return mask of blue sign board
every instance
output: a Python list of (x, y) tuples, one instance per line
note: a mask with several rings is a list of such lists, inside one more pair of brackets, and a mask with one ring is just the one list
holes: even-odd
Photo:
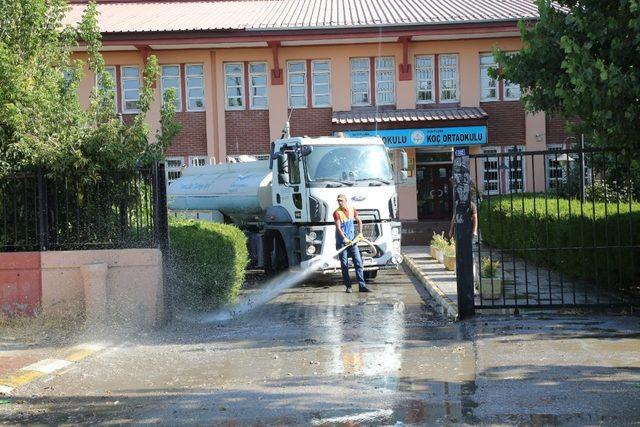
[(468, 126), (466, 127), (455, 127), (408, 129), (376, 130), (354, 131), (343, 131), (344, 136), (353, 137), (380, 136), (388, 148), (449, 146), (462, 146), (486, 144), (487, 140), (487, 131), (486, 126)]

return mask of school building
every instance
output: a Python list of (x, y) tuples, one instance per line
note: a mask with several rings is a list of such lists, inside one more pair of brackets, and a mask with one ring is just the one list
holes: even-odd
[[(512, 150), (538, 150), (562, 148), (567, 140), (562, 120), (543, 114), (526, 114), (520, 102), (521, 90), (516, 84), (491, 79), (486, 71), (494, 65), (492, 47), (516, 52), (521, 46), (517, 22), (522, 19), (534, 24), (538, 13), (533, 0), (318, 0), (182, 1), (100, 0), (98, 5), (104, 59), (116, 83), (115, 95), (118, 112), (125, 116), (135, 115), (144, 61), (150, 53), (157, 56), (162, 69), (156, 99), (148, 118), (151, 128), (157, 128), (163, 90), (174, 87), (178, 93), (177, 119), (184, 127), (167, 153), (168, 179), (175, 179), (183, 166), (225, 162), (230, 155), (268, 155), (270, 142), (280, 136), (284, 123), (289, 119), (292, 136), (379, 134), (393, 153), (403, 148), (410, 157), (409, 181), (398, 184), (400, 218), (410, 230), (420, 231), (422, 223), (451, 218), (451, 198), (449, 185), (452, 163), (452, 143), (472, 144), (472, 152), (503, 153)], [(533, 180), (519, 160), (488, 158), (480, 164), (478, 188), (487, 193), (513, 188), (529, 190)], [(78, 22), (86, 5), (85, 1), (72, 0), (67, 22)], [(80, 90), (83, 101), (87, 102), (96, 77), (87, 73)], [(76, 54), (83, 57), (82, 46)]]

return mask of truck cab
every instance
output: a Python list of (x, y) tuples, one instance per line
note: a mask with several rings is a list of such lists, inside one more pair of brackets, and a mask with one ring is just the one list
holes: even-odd
[(379, 137), (354, 138), (330, 137), (281, 139), (273, 143), (270, 166), (272, 171), (272, 203), (265, 213), (265, 232), (267, 236), (273, 235), (275, 241), (266, 245), (266, 263), (283, 264), (283, 251), (285, 247), (288, 265), (300, 264), (304, 268), (312, 261), (322, 260), (321, 271), (326, 272), (335, 271), (340, 268), (339, 260), (331, 256), (336, 250), (334, 212), (337, 208), (337, 196), (343, 194), (347, 196), (349, 205), (357, 210), (363, 223), (363, 235), (371, 244), (361, 243), (360, 248), (367, 277), (373, 277), (378, 269), (398, 266), (402, 259), (400, 254), (401, 224), (397, 221), (398, 209), (394, 172), (386, 148)]

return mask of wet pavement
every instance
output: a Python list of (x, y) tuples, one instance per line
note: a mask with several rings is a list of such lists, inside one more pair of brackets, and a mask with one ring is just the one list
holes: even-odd
[(90, 357), (64, 371), (19, 388), (8, 403), (0, 405), (0, 421), (7, 423), (85, 424), (94, 423), (253, 425), (413, 425), (454, 424), (581, 425), (590, 424), (627, 425), (640, 424), (640, 321), (639, 317), (609, 316), (530, 315), (525, 317), (482, 317), (454, 324), (440, 316), (421, 284), (403, 270), (381, 273), (370, 294), (345, 294), (337, 276), (316, 278), (286, 291), (273, 301), (233, 321), (201, 325), (179, 321), (159, 331), (128, 336), (115, 346)]

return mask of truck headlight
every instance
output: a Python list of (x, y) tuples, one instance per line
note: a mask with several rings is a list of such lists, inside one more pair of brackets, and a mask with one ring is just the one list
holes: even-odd
[(394, 250), (395, 249), (400, 249), (401, 244), (400, 240), (394, 240), (392, 245), (393, 245)]
[(312, 231), (311, 231), (307, 234), (306, 238), (307, 242), (312, 242), (316, 240), (317, 236), (316, 232)]
[(400, 237), (400, 228), (398, 227), (393, 227), (391, 231), (392, 237), (396, 238), (399, 237)]
[(309, 245), (306, 251), (307, 255), (311, 255), (315, 254), (316, 250), (316, 247), (313, 245)]

